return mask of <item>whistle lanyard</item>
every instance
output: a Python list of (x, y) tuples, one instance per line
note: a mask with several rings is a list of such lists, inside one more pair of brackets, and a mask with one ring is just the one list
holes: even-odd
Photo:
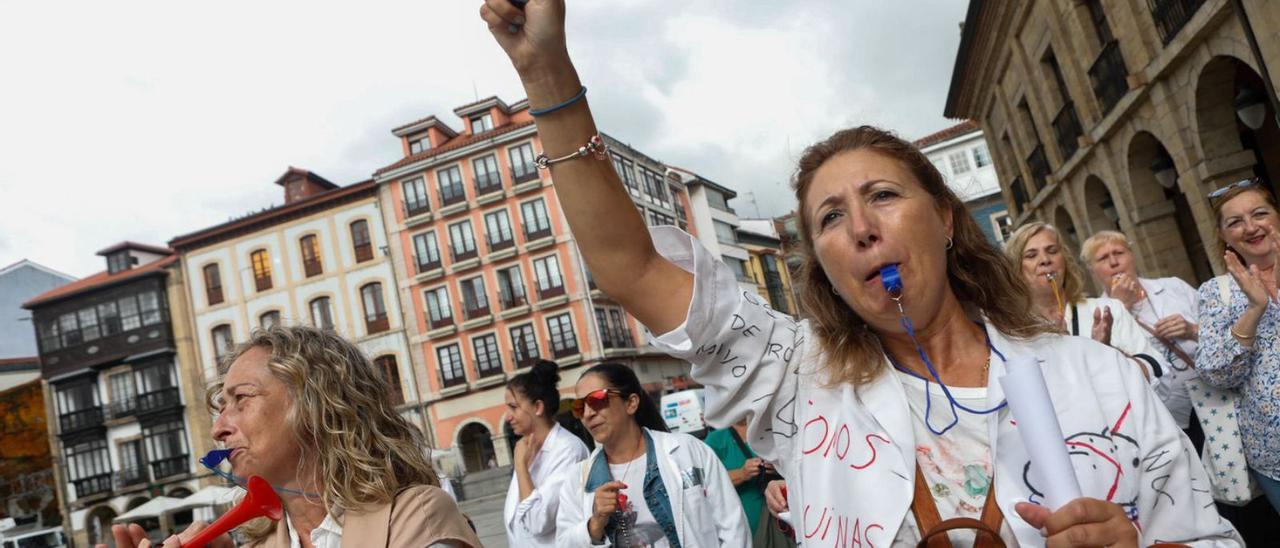
[[(953, 416), (950, 422), (940, 430), (935, 429), (929, 420), (932, 407), (932, 395), (929, 389), (930, 379), (916, 374), (899, 364), (886, 352), (886, 356), (894, 367), (900, 371), (925, 382), (926, 407), (925, 412), (925, 425), (934, 435), (942, 436), (957, 424), (959, 420), (958, 409), (972, 414), (983, 415), (994, 413), (1007, 406), (1007, 399), (989, 409), (981, 409), (971, 408), (958, 402), (949, 389), (941, 380), (927, 353), (917, 339), (914, 327), (902, 304), (902, 285), (895, 267), (891, 265), (892, 272), (882, 272), (882, 280), (890, 297), (896, 304), (901, 317), (901, 322), (933, 380), (938, 383), (949, 402)], [(988, 349), (1007, 364), (1007, 359), (991, 344), (990, 337), (983, 329)]]
[[(200, 463), (216, 475), (225, 479), (240, 487), (244, 487), (247, 483), (247, 479), (222, 470), (218, 468), (230, 455), (235, 449), (216, 449), (211, 451), (199, 459)], [(280, 487), (272, 485), (272, 489), (278, 493), (302, 497), (321, 498), (321, 494), (309, 493), (304, 491)]]

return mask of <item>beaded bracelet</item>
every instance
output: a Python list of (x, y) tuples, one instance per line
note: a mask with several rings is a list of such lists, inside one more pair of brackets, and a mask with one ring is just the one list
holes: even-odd
[(551, 165), (562, 162), (590, 155), (594, 155), (597, 160), (604, 160), (608, 158), (607, 152), (608, 148), (599, 133), (591, 137), (586, 144), (578, 148), (576, 151), (554, 159), (549, 158), (545, 152), (537, 156), (533, 161), (538, 169), (547, 170)]

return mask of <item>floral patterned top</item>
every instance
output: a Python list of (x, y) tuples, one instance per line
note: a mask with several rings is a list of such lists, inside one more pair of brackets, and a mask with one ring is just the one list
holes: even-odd
[(1240, 391), (1239, 424), (1249, 468), (1273, 479), (1280, 479), (1280, 345), (1280, 306), (1270, 303), (1259, 322), (1253, 347), (1247, 348), (1228, 332), (1248, 306), (1247, 298), (1235, 280), (1227, 276), (1230, 293), (1230, 303), (1223, 306), (1218, 279), (1208, 280), (1198, 289), (1200, 342), (1196, 357), (1196, 367), (1201, 378), (1213, 386)]

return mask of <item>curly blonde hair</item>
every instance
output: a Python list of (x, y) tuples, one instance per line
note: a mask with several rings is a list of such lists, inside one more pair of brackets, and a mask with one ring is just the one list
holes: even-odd
[[(256, 330), (221, 361), (219, 369), (223, 375), (236, 359), (252, 348), (263, 348), (270, 352), (267, 367), (272, 375), (289, 387), (290, 406), (284, 416), (304, 454), (315, 456), (319, 461), (311, 463), (323, 480), (321, 501), (326, 508), (358, 511), (391, 502), (400, 490), (413, 485), (438, 485), (438, 478), (427, 457), (427, 446), (421, 432), (398, 413), (385, 395), (389, 392), (386, 383), (367, 357), (352, 343), (333, 333), (306, 326), (277, 326)], [(264, 518), (250, 522), (240, 529), (249, 542), (262, 541), (274, 533), (277, 523)], [(220, 380), (207, 390), (206, 400), (210, 408), (216, 410), (223, 384)]]
[(1023, 254), (1030, 239), (1041, 232), (1047, 232), (1053, 235), (1061, 248), (1061, 254), (1064, 258), (1065, 270), (1062, 283), (1064, 297), (1067, 303), (1078, 304), (1085, 300), (1083, 271), (1079, 262), (1071, 252), (1066, 248), (1059, 230), (1052, 224), (1037, 221), (1026, 224), (1015, 231), (1005, 245), (1006, 252), (1014, 264), (1020, 265)]
[(941, 209), (950, 210), (953, 220), (953, 245), (947, 252), (947, 276), (950, 288), (962, 304), (976, 309), (1003, 334), (1022, 339), (1056, 331), (1054, 327), (1032, 313), (1030, 290), (1017, 268), (986, 237), (956, 194), (946, 185), (941, 174), (918, 148), (890, 132), (873, 126), (862, 126), (840, 131), (807, 148), (799, 161), (793, 185), (799, 205), (798, 212), (799, 234), (802, 244), (796, 252), (801, 261), (797, 278), (800, 289), (800, 306), (804, 315), (811, 319), (814, 332), (826, 357), (823, 364), (827, 380), (832, 385), (844, 383), (865, 384), (884, 371), (881, 345), (878, 338), (861, 317), (833, 292), (833, 286), (819, 262), (815, 250), (811, 222), (807, 215), (807, 191), (817, 170), (826, 162), (839, 154), (867, 149), (900, 162), (918, 181)]

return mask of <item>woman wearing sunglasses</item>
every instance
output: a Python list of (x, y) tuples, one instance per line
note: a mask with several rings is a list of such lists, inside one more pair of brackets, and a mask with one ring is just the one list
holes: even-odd
[(540, 359), (530, 370), (516, 375), (508, 381), (505, 399), (508, 410), (507, 421), (513, 432), (521, 437), (514, 450), (513, 463), (514, 472), (504, 508), (504, 521), (510, 547), (550, 547), (555, 545), (555, 524), (559, 504), (557, 474), (588, 457), (587, 447), (579, 438), (558, 424), (554, 418), (560, 408), (559, 376), (557, 363)]
[(714, 452), (701, 441), (687, 434), (669, 433), (655, 403), (642, 388), (634, 372), (626, 364), (604, 363), (586, 369), (575, 386), (574, 412), (593, 437), (598, 447), (586, 460), (570, 468), (562, 480), (556, 538), (558, 546), (586, 547), (603, 543), (624, 546), (687, 547), (725, 546), (743, 548), (752, 545), (746, 518), (729, 475)]
[[(755, 293), (742, 291), (733, 272), (689, 235), (671, 226), (647, 229), (609, 157), (587, 106), (586, 93), (566, 50), (563, 0), (530, 0), (521, 11), (508, 0), (485, 0), (480, 15), (521, 76), (544, 151), (537, 164), (551, 171), (564, 214), (597, 285), (655, 333), (654, 345), (693, 364), (692, 376), (706, 386), (707, 420), (722, 427), (747, 417), (748, 444), (786, 477), (792, 517), (801, 545), (872, 546), (913, 545), (957, 525), (981, 530), (984, 543), (1134, 546), (1162, 541), (1238, 545), (1234, 529), (1213, 511), (1203, 468), (1140, 372), (1118, 351), (1084, 338), (1059, 336), (1057, 327), (1034, 314), (1026, 284), (1013, 264), (988, 241), (961, 201), (919, 149), (893, 134), (870, 126), (844, 130), (809, 148), (801, 157), (795, 183), (803, 262), (801, 271), (803, 322), (771, 310)], [(1071, 461), (1085, 496), (1054, 510), (1039, 506), (1045, 487), (1030, 478), (1036, 476), (996, 378), (1004, 375), (1006, 359), (1040, 361), (1063, 429), (1082, 450)], [(593, 525), (561, 521), (584, 546), (606, 522), (616, 498), (608, 490), (561, 503), (561, 518), (595, 516)], [(717, 482), (708, 495), (738, 507), (733, 488), (714, 455), (701, 447), (696, 454), (706, 456), (702, 480)], [(578, 395), (620, 386), (588, 374), (577, 386)], [(635, 439), (608, 450), (623, 465), (640, 453)], [(726, 525), (719, 517), (700, 512), (680, 518), (708, 529)], [(594, 435), (613, 436), (613, 422), (588, 416)], [(639, 405), (626, 389), (606, 414)], [(608, 461), (597, 459), (598, 477), (611, 473)], [(973, 534), (959, 530), (956, 542), (971, 543)]]
[(1273, 506), (1280, 510), (1280, 344), (1280, 297), (1277, 292), (1277, 260), (1280, 256), (1280, 226), (1275, 197), (1255, 180), (1250, 179), (1228, 185), (1208, 195), (1218, 224), (1218, 233), (1228, 273), (1205, 283), (1199, 288), (1200, 345), (1195, 360), (1197, 370), (1203, 380), (1216, 387), (1239, 390), (1238, 419), (1245, 457), (1256, 481)]

